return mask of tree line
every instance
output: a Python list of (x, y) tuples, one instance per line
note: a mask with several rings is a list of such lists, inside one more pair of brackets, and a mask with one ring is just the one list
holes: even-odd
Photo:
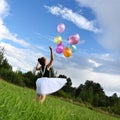
[[(91, 80), (85, 80), (87, 81), (83, 84), (80, 84), (79, 87), (72, 87), (72, 82), (71, 78), (70, 78), (65, 75), (57, 75), (57, 74), (54, 69), (55, 68), (51, 68), (50, 71), (51, 77), (53, 77), (66, 78), (67, 82), (63, 88), (57, 92), (51, 95), (54, 95), (70, 99), (79, 103), (83, 103), (94, 107), (98, 107), (109, 112), (110, 113), (120, 115), (120, 96), (119, 98), (115, 92), (112, 96), (107, 96), (104, 91), (100, 84), (98, 83), (96, 83)], [(41, 77), (38, 75), (40, 74), (38, 71), (37, 75), (33, 69), (33, 71), (29, 71), (25, 73), (22, 73), (19, 69), (18, 71), (14, 71), (13, 72), (12, 67), (8, 62), (7, 58), (5, 58), (4, 53), (4, 48), (0, 46), (0, 77), (8, 82), (24, 87), (33, 88), (31, 89), (36, 89), (35, 83), (37, 79), (37, 78)]]

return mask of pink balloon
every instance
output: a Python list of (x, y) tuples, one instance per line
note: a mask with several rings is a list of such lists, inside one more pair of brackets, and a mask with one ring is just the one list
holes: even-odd
[(63, 52), (64, 48), (64, 46), (61, 42), (60, 44), (58, 44), (56, 48), (56, 52), (59, 54)]
[(62, 22), (61, 24), (57, 25), (57, 29), (58, 33), (60, 33), (64, 32), (65, 28), (65, 26)]
[(75, 34), (71, 36), (68, 38), (69, 45), (70, 44), (74, 45), (78, 43), (80, 38), (79, 34)]

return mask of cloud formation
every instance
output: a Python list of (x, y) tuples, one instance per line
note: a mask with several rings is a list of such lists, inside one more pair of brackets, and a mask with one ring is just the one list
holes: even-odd
[[(39, 52), (32, 53), (34, 52), (30, 51), (31, 45), (24, 40), (22, 39), (18, 39), (17, 37), (18, 35), (14, 33), (14, 34), (10, 32), (10, 31), (4, 23), (4, 19), (9, 15), (9, 6), (6, 1), (7, 0), (0, 0), (0, 46), (1, 46), (5, 48), (5, 55), (7, 58), (9, 62), (12, 66), (14, 70), (18, 69), (19, 68), (25, 71), (32, 70), (34, 67), (33, 63), (35, 63), (32, 61), (36, 61), (35, 59), (37, 55), (37, 58), (40, 54), (37, 53)], [(9, 44), (5, 43), (4, 44), (4, 40), (9, 40), (22, 46), (26, 47), (26, 49), (18, 48)], [(35, 48), (33, 49), (41, 49), (34, 46), (31, 46)], [(30, 60), (29, 57), (30, 56), (33, 55), (33, 58), (32, 56)]]
[[(119, 67), (113, 65), (116, 64), (116, 61), (112, 60), (114, 59), (114, 56), (110, 56), (109, 54), (104, 54), (98, 55), (100, 54), (92, 55), (92, 54), (86, 57), (82, 57), (74, 56), (68, 59), (57, 57), (54, 63), (54, 67), (58, 74), (64, 74), (71, 78), (73, 83), (73, 86), (79, 86), (81, 84), (85, 84), (83, 83), (87, 80), (91, 80), (95, 82), (100, 83), (104, 90), (107, 95), (111, 95), (116, 92), (120, 97), (119, 87), (120, 85), (119, 79), (120, 81), (120, 77), (119, 73), (116, 73), (119, 68)], [(62, 62), (62, 67), (61, 64), (61, 60)], [(111, 71), (112, 69), (112, 73)]]
[(59, 16), (66, 20), (70, 21), (80, 28), (83, 29), (90, 31), (96, 32), (94, 33), (101, 32), (99, 31), (101, 30), (96, 27), (95, 26), (94, 20), (92, 21), (86, 20), (88, 19), (83, 16), (75, 12), (74, 12), (70, 9), (66, 8), (61, 5), (57, 5), (59, 6), (50, 6), (52, 7), (48, 6), (45, 6), (45, 8), (47, 8), (50, 13), (54, 15)]
[(2, 17), (3, 18), (8, 15), (9, 7), (9, 6), (6, 1), (7, 0), (1, 0), (0, 3), (0, 19)]
[(3, 21), (6, 16), (8, 16), (9, 12), (9, 6), (6, 1), (7, 0), (0, 0), (0, 40), (2, 40), (6, 39), (21, 45), (24, 46), (29, 46), (29, 42), (28, 44), (25, 40), (21, 39), (19, 39), (17, 38), (17, 34), (15, 34), (11, 33), (7, 27), (5, 26), (4, 21)]
[(120, 14), (117, 12), (120, 11), (120, 1), (118, 0), (107, 0), (103, 1), (99, 0), (95, 1), (96, 0), (76, 0), (79, 4), (80, 2), (80, 6), (83, 5), (81, 6), (89, 7), (93, 10), (96, 15), (96, 17), (103, 31), (103, 34), (99, 38), (98, 40), (101, 45), (105, 48), (112, 50), (118, 50), (116, 51), (120, 50), (120, 33), (119, 29), (120, 23)]
[[(0, 46), (4, 47), (5, 49), (5, 57), (7, 58), (9, 62), (12, 66), (14, 70), (18, 70), (19, 69), (23, 71), (24, 72), (29, 71), (34, 69), (32, 68), (34, 68), (37, 61), (37, 58), (43, 56), (43, 50), (45, 53), (48, 52), (43, 46), (36, 46), (32, 44), (32, 46), (29, 42), (28, 44), (24, 39), (19, 39), (17, 34), (15, 33), (11, 33), (9, 29), (4, 23), (4, 19), (9, 15), (9, 8), (10, 10), (8, 3), (7, 4), (6, 0), (0, 0)], [(17, 43), (19, 45), (24, 46), (24, 50), (23, 48), (17, 48), (16, 46), (12, 45), (12, 43), (10, 44), (4, 42), (4, 40), (9, 40), (13, 42), (14, 43)], [(39, 52), (40, 51), (42, 52)]]
[(29, 48), (26, 49), (18, 48), (9, 44), (3, 42), (2, 41), (0, 45), (5, 48), (5, 58), (6, 56), (9, 62), (12, 66), (14, 70), (18, 70), (19, 69), (24, 72), (31, 71), (32, 71), (35, 66), (36, 66), (37, 60), (38, 57), (43, 56), (43, 54), (38, 52), (39, 51), (33, 51)]

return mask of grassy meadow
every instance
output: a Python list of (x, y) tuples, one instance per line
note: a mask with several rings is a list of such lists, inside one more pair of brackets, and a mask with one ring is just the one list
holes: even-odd
[(65, 101), (50, 95), (48, 96), (47, 97), (46, 101), (42, 104), (33, 100), (35, 96), (35, 91), (30, 89), (17, 86), (13, 85), (2, 80), (0, 80), (0, 120), (120, 120), (120, 118), (118, 118), (111, 116), (110, 115), (98, 112), (85, 107), (79, 106)]

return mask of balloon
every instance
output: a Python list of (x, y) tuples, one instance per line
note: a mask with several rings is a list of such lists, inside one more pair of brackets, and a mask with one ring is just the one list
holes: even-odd
[(58, 25), (57, 24), (57, 29), (58, 33), (62, 33), (65, 29), (65, 25), (62, 23)]
[(58, 54), (62, 53), (64, 49), (64, 45), (62, 43), (61, 41), (61, 43), (57, 45), (56, 50), (56, 51)]
[(54, 38), (54, 42), (57, 44), (61, 43), (62, 41), (62, 37), (61, 36), (57, 36)]
[(75, 52), (77, 48), (76, 47), (75, 45), (70, 45), (70, 50), (71, 48), (72, 52)]
[(68, 47), (66, 47), (63, 52), (64, 56), (66, 57), (70, 57), (72, 54), (72, 52), (70, 48)]
[(71, 36), (68, 38), (69, 45), (70, 44), (72, 44), (73, 45), (78, 43), (80, 38), (79, 34), (75, 34)]

